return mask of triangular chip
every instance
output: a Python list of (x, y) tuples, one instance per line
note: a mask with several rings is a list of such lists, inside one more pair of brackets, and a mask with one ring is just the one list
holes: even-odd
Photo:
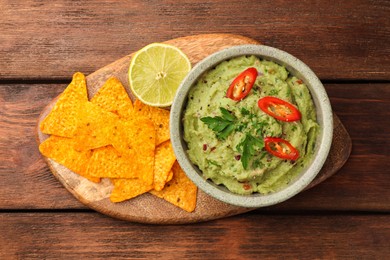
[(78, 115), (80, 108), (80, 103), (88, 101), (88, 97), (87, 93), (85, 76), (81, 73), (78, 72), (73, 75), (72, 81), (64, 91), (59, 97), (56, 103), (51, 111), (46, 118), (42, 121), (40, 125), (40, 129), (43, 133), (66, 137), (70, 137), (74, 136), (78, 126), (80, 118)]
[(96, 104), (106, 111), (111, 112), (117, 114), (121, 118), (130, 118), (133, 111), (133, 105), (124, 87), (119, 80), (114, 77), (110, 77), (105, 83), (98, 91), (95, 95), (91, 100), (92, 103)]
[(113, 202), (120, 202), (136, 197), (149, 191), (152, 189), (153, 185), (149, 185), (145, 184), (142, 180), (138, 179), (112, 179), (113, 185), (114, 183), (114, 188), (110, 196), (110, 200)]
[(122, 122), (124, 127), (119, 129), (118, 133), (113, 140), (113, 146), (122, 156), (126, 156), (131, 158), (131, 163), (135, 163), (139, 165), (142, 170), (142, 174), (149, 176), (153, 176), (154, 166), (155, 148), (156, 132), (153, 123), (149, 119), (143, 118), (133, 118), (135, 119), (127, 120)]
[(138, 178), (139, 169), (137, 164), (131, 163), (131, 158), (126, 157), (120, 155), (110, 144), (109, 146), (98, 148), (93, 150), (92, 156), (88, 163), (87, 173), (92, 176), (100, 178)]
[(82, 104), (81, 111), (78, 112), (78, 117), (79, 115), (81, 123), (79, 126), (80, 129), (77, 129), (76, 133), (77, 135), (93, 133), (95, 130), (100, 128), (105, 125), (111, 124), (115, 122), (119, 121), (119, 117), (117, 115), (108, 112), (97, 105), (91, 102), (84, 102), (80, 104)]
[(137, 161), (133, 161), (134, 158), (129, 157), (125, 156), (121, 156), (112, 146), (108, 146), (100, 148), (94, 150), (91, 158), (88, 163), (87, 174), (94, 177), (101, 178), (138, 178), (144, 183), (151, 184), (153, 180), (153, 174), (147, 174), (142, 167), (142, 164), (138, 163)]
[(102, 147), (113, 144), (114, 139), (120, 139), (123, 135), (123, 124), (115, 114), (108, 112), (102, 109), (96, 105), (90, 102), (88, 102), (79, 115), (83, 117), (76, 132), (78, 134), (74, 137), (77, 141), (76, 149), (81, 151), (86, 150), (94, 149)]
[(74, 149), (75, 140), (71, 138), (59, 137), (53, 135), (40, 144), (39, 149), (41, 153), (45, 156), (50, 158), (59, 163), (63, 165), (72, 171), (94, 182), (99, 182), (101, 178), (96, 178), (91, 176), (87, 174), (87, 168), (88, 162), (92, 155), (92, 152), (88, 150), (88, 151), (79, 152)]
[(151, 190), (150, 193), (167, 201), (189, 212), (193, 212), (196, 206), (197, 192), (197, 187), (193, 183), (185, 174), (176, 161), (172, 168), (173, 173), (173, 177), (171, 181), (166, 184), (163, 190), (159, 191)]
[(117, 129), (112, 129), (112, 132), (108, 132), (107, 143), (111, 143), (114, 148), (108, 146), (111, 148), (104, 147), (101, 149), (95, 149), (88, 168), (91, 175), (95, 176), (115, 178), (133, 178), (137, 177), (141, 179), (147, 184), (153, 184), (154, 168), (155, 136), (155, 131), (153, 123), (147, 119), (134, 119), (119, 123)]
[(173, 172), (171, 169), (170, 171), (165, 182), (167, 183), (168, 182), (172, 180), (173, 176)]
[(154, 188), (157, 192), (163, 189), (165, 184), (166, 183), (172, 167), (176, 159), (171, 142), (169, 140), (167, 141), (162, 143), (156, 147), (155, 155), (154, 174)]
[(147, 105), (138, 100), (137, 99), (134, 103), (134, 112), (137, 114), (142, 115), (152, 120), (155, 125), (156, 130), (157, 132), (156, 141), (156, 145), (158, 145), (170, 139), (169, 126), (169, 122), (170, 114), (168, 110)]

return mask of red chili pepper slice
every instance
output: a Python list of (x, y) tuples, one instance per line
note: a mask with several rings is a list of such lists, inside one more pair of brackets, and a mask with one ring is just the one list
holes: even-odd
[(301, 115), (299, 111), (295, 106), (290, 103), (278, 98), (269, 96), (259, 99), (258, 104), (259, 108), (266, 113), (271, 116), (279, 120), (287, 122), (296, 121), (301, 119)]
[(246, 97), (250, 91), (257, 77), (258, 73), (255, 67), (250, 67), (239, 74), (233, 81), (228, 88), (226, 96), (231, 99), (235, 101), (239, 101)]
[(299, 155), (299, 151), (294, 147), (286, 140), (281, 138), (270, 137), (266, 137), (264, 140), (265, 149), (271, 154), (282, 159), (294, 160), (294, 161), (298, 159)]

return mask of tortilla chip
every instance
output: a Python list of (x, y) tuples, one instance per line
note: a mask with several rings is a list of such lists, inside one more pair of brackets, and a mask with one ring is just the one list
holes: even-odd
[(112, 129), (112, 132), (108, 132), (107, 143), (113, 144), (111, 146), (103, 147), (100, 149), (95, 149), (88, 168), (88, 173), (97, 177), (122, 178), (139, 178), (149, 185), (153, 183), (154, 170), (155, 132), (153, 123), (147, 119), (135, 119), (120, 123), (116, 129)]
[[(92, 118), (95, 121), (93, 125), (89, 122), (84, 123), (83, 128), (79, 130), (79, 136), (77, 137), (79, 142), (77, 149), (81, 150), (94, 149), (114, 144), (113, 138), (120, 138), (124, 134), (119, 132), (124, 127), (121, 121), (117, 120), (118, 119), (130, 118), (133, 108), (132, 103), (126, 91), (120, 81), (115, 78), (109, 78), (106, 82), (99, 90), (96, 95), (92, 98), (91, 103), (100, 108), (97, 114), (93, 113)], [(107, 114), (114, 114), (116, 115), (114, 119), (107, 117)]]
[(163, 190), (159, 191), (151, 190), (150, 193), (167, 201), (189, 212), (193, 212), (196, 206), (197, 192), (197, 188), (192, 182), (185, 174), (176, 160), (172, 168), (173, 173), (173, 177), (171, 181), (166, 184)]
[(157, 192), (163, 189), (166, 183), (172, 167), (176, 159), (171, 142), (169, 140), (167, 141), (162, 143), (156, 147), (155, 155), (154, 172), (154, 188)]
[(197, 192), (197, 188), (186, 176), (176, 161), (169, 135), (169, 111), (167, 110), (148, 106), (137, 100), (133, 105), (125, 89), (119, 80), (110, 77), (89, 103), (84, 74), (76, 73), (72, 82), (59, 98), (52, 111), (40, 125), (42, 132), (53, 135), (39, 146), (42, 155), (49, 157), (75, 172), (95, 182), (99, 182), (101, 178), (110, 178), (115, 186), (110, 197), (112, 202), (119, 202), (133, 198), (146, 192), (150, 192), (189, 212), (195, 210)]
[(155, 126), (157, 133), (156, 141), (156, 145), (158, 145), (170, 139), (169, 126), (169, 121), (170, 113), (168, 110), (150, 106), (147, 105), (138, 100), (137, 99), (134, 103), (134, 112), (137, 114), (142, 115), (152, 120), (155, 125)]
[(130, 158), (126, 156), (122, 156), (111, 146), (108, 146), (100, 148), (94, 150), (91, 158), (88, 163), (87, 172), (90, 176), (102, 178), (139, 178), (144, 183), (151, 184), (153, 181), (153, 174), (145, 172), (141, 164), (134, 161), (134, 158)]
[[(143, 174), (152, 174), (153, 176), (154, 164), (155, 148), (156, 132), (153, 123), (149, 119), (139, 118), (134, 118), (134, 119), (123, 121), (123, 127), (119, 133), (115, 137), (113, 141), (113, 146), (122, 156), (126, 156), (130, 158), (132, 162), (140, 164), (143, 170)], [(121, 137), (121, 133), (123, 134)]]
[(89, 103), (84, 109), (82, 122), (79, 124), (79, 128), (76, 131), (76, 136), (74, 137), (77, 141), (76, 149), (80, 151), (94, 149), (102, 147), (113, 144), (114, 140), (123, 137), (124, 128), (122, 123), (116, 115), (112, 113), (106, 112), (96, 105)]
[(172, 180), (173, 176), (173, 172), (171, 169), (168, 175), (166, 180), (165, 181), (166, 183)]
[(132, 162), (132, 158), (129, 158), (125, 156), (121, 156), (112, 146), (106, 146), (93, 150), (93, 153), (88, 163), (87, 172), (90, 176), (101, 178), (136, 178), (141, 177), (140, 173), (142, 169), (139, 168), (139, 164)]
[[(83, 103), (83, 111), (78, 111), (78, 115), (82, 120), (85, 125), (86, 123), (86, 126), (80, 126), (81, 127), (86, 127), (85, 129), (89, 129), (94, 130), (97, 128), (101, 128), (103, 126), (107, 124), (110, 124), (114, 122), (119, 121), (119, 116), (113, 113), (111, 113), (105, 110), (98, 105), (91, 102), (87, 102)], [(82, 130), (85, 130), (83, 129), (79, 130), (78, 129), (79, 134), (83, 133)]]
[[(85, 119), (80, 123), (80, 127), (76, 130), (77, 136), (74, 138), (78, 140), (77, 149), (81, 151), (83, 150), (94, 149), (112, 144), (116, 150), (121, 154), (133, 151), (133, 147), (141, 147), (141, 141), (145, 141), (151, 145), (149, 140), (153, 139), (155, 141), (156, 137), (156, 133), (153, 122), (148, 119), (142, 117), (126, 119), (127, 120), (121, 120), (114, 114), (100, 109), (97, 110), (85, 108)], [(95, 105), (90, 102), (90, 106)], [(135, 146), (130, 144), (139, 144)], [(153, 144), (153, 149), (155, 148), (155, 144)]]
[(110, 196), (110, 200), (113, 202), (121, 202), (135, 197), (145, 193), (151, 190), (153, 186), (154, 185), (149, 185), (145, 184), (142, 180), (138, 179), (112, 179), (113, 185), (114, 183), (114, 188)]
[(147, 184), (153, 184), (155, 150), (156, 132), (153, 124), (150, 120), (142, 118), (134, 118), (136, 119), (124, 121), (126, 132), (125, 139), (116, 139), (113, 145), (121, 154), (126, 156), (132, 158), (131, 162), (139, 164), (141, 170), (141, 174), (145, 177), (141, 177), (145, 182)]
[(46, 118), (42, 121), (40, 125), (40, 129), (43, 133), (66, 137), (72, 137), (75, 133), (79, 123), (80, 118), (77, 115), (80, 110), (80, 103), (88, 101), (88, 96), (87, 92), (85, 76), (81, 73), (78, 72), (73, 75), (72, 81), (64, 91), (59, 97), (56, 103), (51, 111)]
[(88, 162), (92, 155), (92, 151), (87, 151), (79, 152), (74, 149), (75, 140), (70, 138), (60, 137), (53, 135), (40, 144), (39, 149), (41, 153), (45, 156), (50, 158), (59, 163), (63, 165), (72, 171), (94, 182), (99, 182), (101, 178), (97, 178), (90, 176), (87, 172), (87, 168)]
[(118, 79), (111, 77), (105, 83), (98, 91), (95, 95), (91, 100), (92, 103), (96, 104), (106, 111), (111, 112), (117, 114), (121, 118), (130, 118), (133, 111), (133, 105), (124, 87)]

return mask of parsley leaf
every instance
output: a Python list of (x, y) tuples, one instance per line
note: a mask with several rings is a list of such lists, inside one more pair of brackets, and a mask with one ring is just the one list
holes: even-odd
[(236, 120), (236, 117), (229, 112), (228, 110), (222, 107), (220, 107), (220, 110), (222, 114), (222, 117), (227, 120), (232, 122)]
[(204, 117), (200, 119), (203, 122), (212, 130), (215, 132), (218, 139), (225, 139), (234, 131), (235, 127), (235, 122), (237, 118), (227, 110), (224, 108), (220, 107), (220, 109), (222, 116), (210, 117)]
[(225, 139), (234, 131), (235, 127), (233, 124), (231, 124), (229, 125), (221, 131), (222, 132), (217, 133), (217, 138), (225, 140), (223, 139)]
[(258, 149), (262, 149), (264, 147), (264, 143), (263, 139), (256, 138), (249, 134), (246, 134), (245, 138), (236, 146), (236, 148), (241, 154), (241, 159), (240, 159), (244, 169), (248, 169), (250, 160), (255, 154)]
[(256, 134), (259, 136), (262, 136), (263, 135), (263, 131), (266, 126), (268, 125), (267, 122), (263, 121), (259, 121), (261, 122), (255, 122), (253, 126), (256, 130)]
[(250, 111), (243, 107), (241, 109), (241, 114), (244, 115), (249, 115), (250, 113)]

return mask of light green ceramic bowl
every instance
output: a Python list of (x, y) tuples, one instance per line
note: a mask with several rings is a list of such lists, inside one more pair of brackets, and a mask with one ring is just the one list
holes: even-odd
[[(313, 71), (301, 61), (295, 57), (281, 50), (272, 47), (261, 45), (241, 45), (222, 50), (209, 56), (200, 62), (194, 67), (183, 81), (177, 92), (171, 108), (170, 123), (170, 134), (175, 154), (180, 165), (190, 179), (204, 192), (217, 199), (230, 204), (246, 207), (262, 207), (277, 204), (290, 198), (302, 191), (314, 179), (321, 169), (328, 155), (331, 145), (333, 134), (333, 122), (332, 111), (328, 96), (322, 84)], [(273, 61), (286, 67), (289, 72), (303, 80), (308, 87), (312, 96), (317, 112), (317, 120), (321, 129), (318, 135), (316, 148), (314, 158), (310, 164), (286, 187), (276, 192), (265, 195), (255, 193), (250, 195), (240, 195), (232, 193), (223, 186), (215, 185), (212, 181), (204, 179), (201, 172), (198, 167), (193, 164), (188, 157), (187, 150), (187, 145), (183, 138), (183, 126), (182, 121), (187, 102), (187, 97), (190, 90), (202, 74), (223, 61), (243, 55), (254, 55), (260, 58)]]

